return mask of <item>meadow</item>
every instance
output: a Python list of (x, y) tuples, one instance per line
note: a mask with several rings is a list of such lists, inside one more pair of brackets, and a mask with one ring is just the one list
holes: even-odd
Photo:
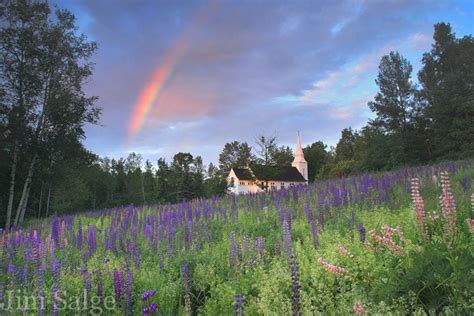
[(217, 197), (209, 200), (195, 200), (173, 205), (130, 206), (81, 213), (73, 216), (57, 216), (0, 233), (1, 256), (0, 299), (2, 314), (52, 315), (139, 315), (304, 315), (327, 314), (335, 315), (438, 314), (474, 314), (474, 196), (473, 191), (474, 165), (471, 160), (423, 167), (404, 168), (389, 172), (320, 181), (310, 185), (254, 195)]

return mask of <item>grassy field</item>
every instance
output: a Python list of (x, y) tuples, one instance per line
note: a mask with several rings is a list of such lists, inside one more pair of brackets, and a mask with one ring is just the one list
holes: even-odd
[(474, 196), (473, 192), (474, 164), (468, 161), (425, 167), (405, 168), (390, 172), (323, 181), (307, 186), (263, 194), (198, 200), (181, 204), (137, 207), (133, 206), (96, 211), (30, 223), (28, 227), (0, 233), (2, 275), (0, 279), (1, 298), (4, 313), (70, 315), (74, 314), (135, 315), (139, 314), (174, 315), (233, 315), (394, 314), (474, 314), (474, 270), (473, 211)]

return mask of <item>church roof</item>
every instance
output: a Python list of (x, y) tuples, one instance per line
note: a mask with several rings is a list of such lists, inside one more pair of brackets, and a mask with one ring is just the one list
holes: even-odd
[(267, 166), (259, 165), (255, 165), (252, 170), (245, 168), (233, 168), (234, 172), (239, 180), (252, 180), (254, 175), (257, 180), (266, 181), (295, 182), (306, 182), (305, 178), (301, 174), (296, 167), (289, 166), (285, 167)]

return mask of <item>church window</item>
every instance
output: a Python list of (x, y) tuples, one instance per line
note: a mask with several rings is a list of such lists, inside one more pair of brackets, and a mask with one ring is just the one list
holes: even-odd
[(245, 183), (246, 182), (242, 181), (241, 180), (240, 185), (245, 185)]

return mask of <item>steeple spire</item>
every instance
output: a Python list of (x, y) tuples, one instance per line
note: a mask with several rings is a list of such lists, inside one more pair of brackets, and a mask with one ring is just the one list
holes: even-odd
[(303, 148), (302, 150), (300, 135), (299, 131), (298, 131), (296, 143), (295, 153), (295, 157), (292, 166), (297, 168), (298, 170), (305, 179), (308, 180), (308, 172), (307, 163), (304, 157)]
[(296, 157), (301, 158), (304, 160), (304, 155), (301, 144), (300, 136), (299, 131), (298, 131), (296, 143), (295, 154), (295, 161), (297, 160)]

